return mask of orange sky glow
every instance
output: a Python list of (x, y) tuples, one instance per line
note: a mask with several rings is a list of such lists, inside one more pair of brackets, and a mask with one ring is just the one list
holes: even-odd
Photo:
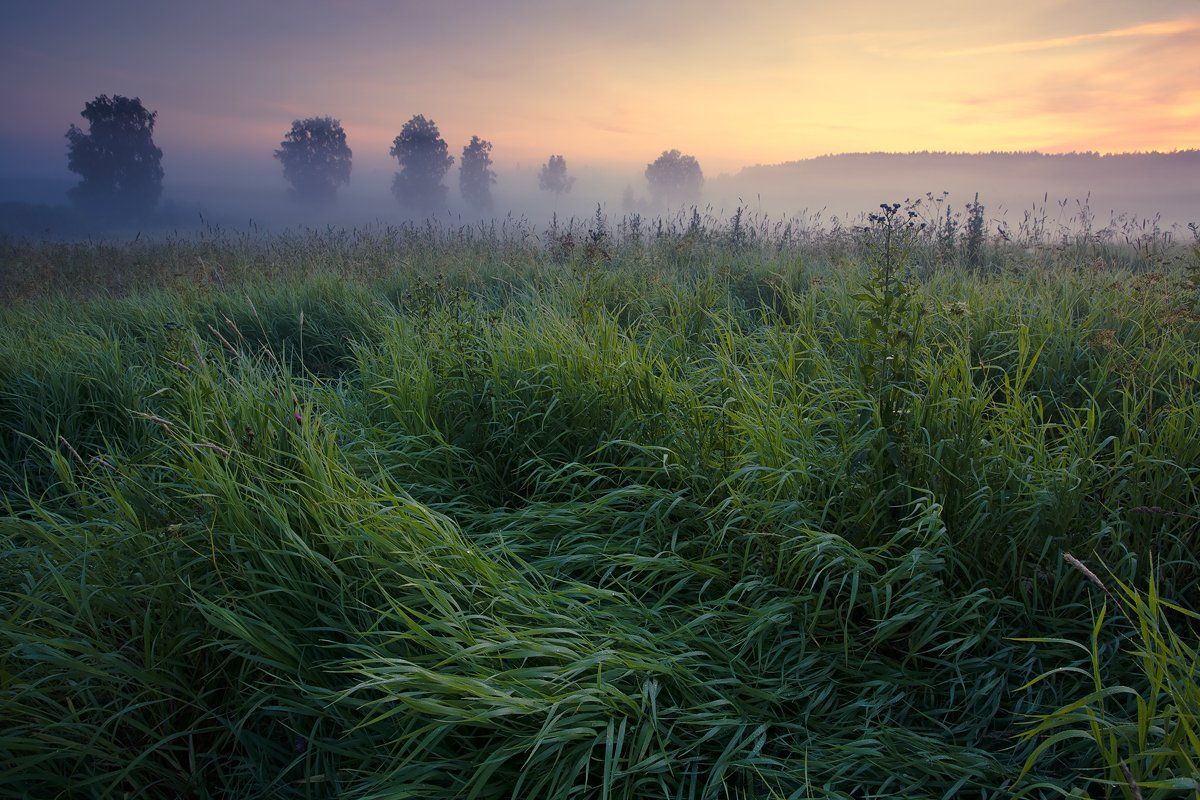
[[(77, 15), (52, 15), (29, 3), (3, 35), (5, 68), (27, 79), (2, 89), (20, 111), (0, 124), (4, 142), (39, 142), (53, 136), (55, 149), (86, 98), (103, 91), (139, 95), (160, 112), (159, 145), (184, 151), (197, 165), (269, 155), (293, 117), (332, 113), (346, 125), (358, 169), (388, 169), (388, 143), (411, 114), (423, 113), (437, 121), (454, 151), (473, 133), (492, 140), (499, 168), (543, 160), (552, 152), (591, 166), (644, 163), (666, 147), (695, 153), (710, 174), (827, 153), (870, 150), (1168, 150), (1200, 147), (1200, 3), (1195, 0), (1011, 2), (685, 2), (374, 2), (235, 3), (224, 1), (163, 9), (135, 3), (79, 4)], [(124, 25), (135, 18), (146, 29), (133, 44)]]

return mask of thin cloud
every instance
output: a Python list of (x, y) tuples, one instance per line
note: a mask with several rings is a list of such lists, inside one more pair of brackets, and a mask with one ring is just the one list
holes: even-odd
[(1149, 23), (1104, 31), (1069, 36), (1009, 42), (943, 52), (942, 57), (958, 57), (1001, 54), (1005, 55), (1068, 48), (1098, 42), (1113, 40), (1168, 37), (1200, 30), (1200, 19), (1181, 19)]

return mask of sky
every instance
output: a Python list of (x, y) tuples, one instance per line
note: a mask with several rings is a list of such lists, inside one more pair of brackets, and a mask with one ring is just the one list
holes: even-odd
[(778, 0), (498, 0), (407, 2), (372, 0), (104, 0), (0, 0), (0, 100), (0, 176), (66, 177), (64, 133), (90, 97), (103, 93), (137, 96), (159, 113), (156, 135), (169, 179), (247, 179), (279, 171), (270, 156), (294, 117), (330, 114), (344, 122), (358, 173), (391, 171), (388, 147), (405, 120), (418, 112), (436, 120), (455, 154), (474, 133), (492, 141), (498, 168), (528, 167), (560, 152), (573, 164), (600, 168), (645, 164), (666, 147), (696, 154), (710, 176), (751, 165), (846, 151), (979, 150), (1167, 150), (1200, 147), (1200, 0), (909, 0), (905, 2)]

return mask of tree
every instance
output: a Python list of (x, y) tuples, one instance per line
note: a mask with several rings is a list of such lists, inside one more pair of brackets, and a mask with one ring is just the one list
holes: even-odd
[(490, 155), (493, 146), (490, 142), (473, 135), (469, 143), (463, 148), (460, 166), (459, 180), (462, 197), (475, 212), (491, 211), (492, 205), (491, 187), (496, 180)]
[(651, 195), (656, 203), (671, 205), (694, 202), (699, 198), (704, 179), (699, 163), (693, 156), (682, 154), (677, 148), (664, 152), (653, 162), (646, 167), (645, 174)]
[(446, 200), (446, 187), (441, 183), (454, 161), (448, 154), (448, 148), (435, 123), (421, 115), (415, 115), (404, 125), (400, 134), (395, 138), (389, 154), (398, 159), (400, 167), (393, 182), (393, 192), (401, 204), (418, 213), (430, 214), (444, 207)]
[(346, 134), (339, 120), (326, 116), (295, 120), (273, 156), (282, 163), (285, 179), (292, 185), (291, 194), (298, 199), (313, 202), (325, 203), (334, 201), (338, 186), (349, 182), (351, 172), (352, 152), (347, 143)]
[(551, 155), (546, 164), (542, 166), (539, 176), (539, 188), (544, 191), (552, 192), (557, 196), (570, 192), (576, 179), (568, 174), (566, 162), (564, 157), (560, 155)]
[(72, 124), (68, 131), (68, 168), (82, 177), (80, 183), (70, 191), (70, 198), (79, 206), (116, 211), (122, 214), (144, 215), (154, 209), (161, 195), (164, 172), (161, 165), (162, 151), (154, 145), (152, 136), (157, 114), (146, 109), (139, 98), (101, 95), (86, 104), (80, 115), (89, 123), (87, 132)]

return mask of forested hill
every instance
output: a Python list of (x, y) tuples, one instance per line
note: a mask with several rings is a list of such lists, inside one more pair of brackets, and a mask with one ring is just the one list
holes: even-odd
[(739, 198), (751, 205), (757, 203), (774, 212), (827, 207), (833, 214), (861, 209), (882, 201), (949, 191), (953, 202), (970, 200), (977, 191), (991, 210), (1016, 212), (1042, 202), (1051, 205), (1066, 199), (1068, 208), (1078, 211), (1077, 202), (1090, 198), (1090, 209), (1106, 222), (1111, 210), (1145, 217), (1160, 213), (1167, 222), (1186, 222), (1200, 218), (1200, 149), (1169, 152), (1103, 154), (1092, 152), (1057, 154), (1026, 152), (957, 153), (945, 152), (887, 153), (878, 152), (837, 154), (770, 165), (752, 165), (732, 175), (714, 178), (709, 185), (709, 197), (722, 205), (736, 204)]

